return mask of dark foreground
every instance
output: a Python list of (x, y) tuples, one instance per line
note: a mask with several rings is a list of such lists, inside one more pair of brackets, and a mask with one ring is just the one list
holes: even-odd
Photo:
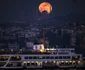
[(0, 68), (0, 70), (85, 70), (85, 67), (82, 67), (78, 68), (16, 68), (12, 69), (14, 68), (10, 68), (4, 69)]

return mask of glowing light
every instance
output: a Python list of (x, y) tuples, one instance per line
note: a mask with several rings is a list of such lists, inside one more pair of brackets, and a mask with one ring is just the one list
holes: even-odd
[(34, 63), (34, 61), (31, 62)]
[(42, 53), (46, 51), (42, 49), (40, 50)]
[(23, 64), (24, 62), (24, 64), (28, 62), (24, 61)]
[(38, 63), (38, 61), (35, 62)]
[(55, 63), (57, 61), (52, 61)]
[(17, 56), (17, 59), (21, 57)]
[(75, 63), (75, 61), (72, 62)]
[(43, 11), (47, 11), (45, 12), (50, 13), (52, 11), (52, 7), (50, 3), (46, 2), (41, 3), (39, 6), (39, 10), (41, 14)]
[(78, 64), (80, 65), (84, 64), (80, 61), (78, 61)]
[(71, 60), (70, 62), (72, 62)]
[(78, 61), (78, 63), (81, 63), (81, 61)]
[(67, 60), (66, 63), (68, 62)]
[(47, 63), (47, 61), (44, 62)]
[(26, 63), (31, 63), (29, 61)]
[(63, 60), (62, 62), (64, 62)]

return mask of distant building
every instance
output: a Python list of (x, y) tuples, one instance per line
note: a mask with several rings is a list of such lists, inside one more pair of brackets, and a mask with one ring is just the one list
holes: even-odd
[(71, 37), (71, 45), (74, 46), (76, 45), (76, 32), (73, 31)]
[(19, 49), (19, 44), (15, 42), (16, 43), (8, 43), (8, 49), (12, 49), (17, 50)]
[(31, 49), (33, 48), (34, 43), (32, 42), (26, 42), (26, 48)]

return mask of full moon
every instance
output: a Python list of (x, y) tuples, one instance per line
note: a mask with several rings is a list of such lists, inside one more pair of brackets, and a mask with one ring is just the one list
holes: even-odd
[(49, 14), (50, 12), (51, 14), (52, 8), (51, 4), (47, 2), (44, 2), (39, 5), (39, 10), (41, 14), (43, 11), (45, 11)]

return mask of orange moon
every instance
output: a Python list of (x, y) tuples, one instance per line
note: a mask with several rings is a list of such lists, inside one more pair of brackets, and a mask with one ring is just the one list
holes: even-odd
[(41, 14), (43, 11), (47, 11), (45, 12), (50, 13), (52, 11), (52, 7), (50, 3), (46, 2), (41, 3), (39, 6), (39, 10)]

